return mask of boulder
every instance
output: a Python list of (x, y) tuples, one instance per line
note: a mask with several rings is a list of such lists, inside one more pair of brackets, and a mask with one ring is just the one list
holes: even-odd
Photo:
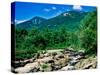
[(62, 68), (62, 66), (57, 64), (56, 64), (52, 66), (53, 71), (56, 71)]
[(55, 58), (55, 59), (59, 59), (64, 58), (64, 54), (60, 53), (56, 55)]
[(47, 57), (51, 55), (49, 53), (45, 53), (44, 56)]
[(20, 68), (16, 68), (15, 71), (17, 73), (26, 73), (30, 72), (31, 68), (27, 67), (18, 67)]
[(52, 56), (56, 56), (57, 54), (57, 52), (53, 52), (52, 55)]
[(41, 63), (46, 63), (52, 60), (53, 60), (51, 56), (49, 57), (45, 57), (41, 59), (37, 59), (34, 61)]
[(62, 67), (67, 65), (68, 63), (68, 59), (67, 58), (63, 58), (58, 60), (53, 60), (55, 61), (54, 64), (58, 66), (58, 65)]
[(87, 69), (92, 68), (90, 69), (96, 68), (97, 64), (95, 61), (91, 63), (84, 66), (83, 69)]
[(79, 60), (81, 61), (79, 62), (74, 66), (78, 69), (88, 69), (92, 68), (92, 69), (96, 68), (97, 64), (97, 59), (92, 57), (90, 57), (88, 58)]
[(69, 64), (74, 66), (75, 64), (79, 62), (79, 60), (74, 60), (74, 59), (70, 61)]
[(39, 58), (42, 59), (44, 56), (44, 54), (40, 54)]
[(61, 67), (61, 71), (73, 70), (75, 70), (75, 67), (73, 66), (68, 66), (70, 65), (66, 66), (62, 68)]
[(30, 63), (25, 65), (24, 67), (20, 67), (15, 69), (15, 72), (20, 73), (27, 73), (34, 69), (39, 67), (39, 64), (36, 62), (32, 63)]

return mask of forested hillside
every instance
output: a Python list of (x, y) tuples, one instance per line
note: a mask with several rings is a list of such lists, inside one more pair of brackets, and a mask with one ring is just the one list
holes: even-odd
[(30, 58), (34, 56), (34, 53), (37, 53), (41, 51), (53, 49), (65, 49), (69, 47), (74, 49), (75, 50), (82, 50), (86, 52), (87, 54), (88, 55), (97, 54), (97, 13), (96, 11), (92, 12), (85, 13), (85, 12), (75, 12), (69, 11), (71, 12), (63, 13), (58, 16), (48, 20), (46, 19), (40, 18), (36, 18), (39, 20), (31, 19), (31, 20), (24, 23), (18, 24), (18, 28), (16, 24), (16, 59), (19, 59)]
[(80, 25), (81, 24), (80, 28), (79, 32), (80, 30), (80, 35), (79, 35), (81, 42), (83, 48), (85, 48), (86, 52), (89, 54), (93, 53), (91, 54), (97, 54), (97, 12), (95, 11), (90, 13), (81, 21)]
[(74, 11), (69, 11), (62, 13), (59, 15), (55, 17), (47, 19), (40, 17), (36, 16), (38, 17), (33, 17), (33, 18), (25, 22), (18, 24), (16, 24), (16, 28), (30, 30), (32, 30), (32, 28), (37, 27), (35, 28), (42, 29), (43, 29), (47, 27), (50, 29), (56, 29), (62, 26), (65, 26), (67, 30), (71, 31), (75, 31), (79, 26), (81, 24), (79, 24), (82, 19), (83, 19), (86, 14), (88, 14), (88, 12), (75, 11), (73, 10)]

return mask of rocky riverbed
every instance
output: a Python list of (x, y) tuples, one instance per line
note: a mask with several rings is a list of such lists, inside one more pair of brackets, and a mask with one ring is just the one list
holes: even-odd
[(97, 66), (97, 58), (95, 57), (87, 57), (83, 51), (79, 51), (79, 52), (72, 50), (67, 49), (63, 50), (49, 50), (51, 51), (42, 52), (38, 54), (36, 54), (33, 58), (25, 60), (16, 61), (14, 62), (15, 66), (14, 70), (12, 67), (12, 70), (16, 73), (23, 73), (38, 72), (42, 72), (57, 71), (63, 71), (72, 70), (76, 70), (83, 69), (81, 70), (86, 69), (95, 69)]

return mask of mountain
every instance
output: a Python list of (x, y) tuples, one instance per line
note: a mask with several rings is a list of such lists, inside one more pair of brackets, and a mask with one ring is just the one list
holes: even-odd
[[(81, 20), (85, 17), (87, 13), (86, 12), (72, 11), (67, 11), (69, 12), (65, 12), (53, 18), (49, 19), (46, 21), (41, 23), (43, 27), (54, 28), (58, 28), (62, 26), (66, 27), (68, 30), (72, 30), (73, 29), (74, 30), (78, 28)], [(41, 26), (41, 28), (42, 28), (42, 27)]]
[(16, 25), (17, 28), (26, 29), (31, 29), (33, 27), (40, 27), (38, 26), (42, 23), (40, 22), (43, 22), (47, 20), (41, 17), (37, 17), (37, 16), (29, 20), (22, 23)]
[(55, 17), (49, 19), (45, 19), (41, 17), (35, 17), (31, 19), (30, 20), (16, 25), (17, 28), (31, 29), (32, 27), (36, 27), (41, 29), (47, 27), (52, 29), (55, 28), (53, 29), (57, 28), (62, 27), (60, 26), (65, 26), (68, 30), (72, 30), (73, 29), (74, 30), (78, 28), (79, 26), (80, 21), (82, 20), (87, 13), (86, 12), (78, 11), (68, 11), (63, 13), (62, 13), (59, 15)]

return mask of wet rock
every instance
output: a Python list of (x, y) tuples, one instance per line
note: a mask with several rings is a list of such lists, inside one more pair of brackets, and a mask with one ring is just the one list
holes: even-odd
[(66, 58), (62, 58), (64, 59), (55, 60), (55, 65), (57, 65), (62, 66), (62, 67), (67, 65), (68, 63), (68, 59)]
[(42, 59), (44, 56), (44, 54), (40, 54), (39, 58)]
[(30, 63), (25, 65), (25, 67), (27, 67), (34, 68), (39, 66), (39, 63), (37, 62), (33, 62), (35, 63)]
[(71, 60), (69, 63), (70, 65), (74, 65), (80, 61), (76, 60)]
[(56, 56), (57, 54), (57, 52), (53, 52), (52, 55), (52, 56)]
[(83, 69), (87, 69), (92, 68), (90, 69), (96, 68), (97, 64), (95, 61), (91, 63), (84, 66)]
[(83, 59), (87, 58), (84, 56), (78, 55), (76, 56), (77, 60)]
[(53, 59), (51, 60), (50, 60), (46, 63), (52, 63), (50, 64), (54, 63), (54, 60)]
[(51, 55), (49, 53), (45, 53), (44, 56), (47, 57)]
[(27, 73), (34, 69), (34, 68), (38, 68), (39, 66), (40, 65), (36, 62), (32, 63), (30, 63), (25, 65), (24, 67), (20, 67), (15, 69), (15, 72), (20, 73)]
[(35, 58), (31, 58), (30, 60), (29, 58), (30, 63), (34, 62)]
[(96, 68), (97, 64), (97, 59), (92, 57), (90, 57), (88, 58), (79, 60), (81, 61), (79, 62), (74, 66), (78, 69), (87, 69), (92, 68), (92, 69)]
[(28, 68), (24, 67), (26, 68), (22, 67), (20, 67), (14, 70), (16, 71), (14, 72), (19, 73), (27, 73), (31, 70), (28, 66)]
[(39, 67), (37, 68), (31, 69), (30, 72), (36, 72), (40, 71)]
[(37, 59), (34, 61), (41, 63), (46, 63), (50, 61), (52, 61), (52, 57), (45, 57), (41, 59)]
[(70, 65), (64, 67), (60, 70), (62, 71), (73, 70), (75, 70), (75, 67), (73, 66), (68, 66)]
[(55, 59), (59, 59), (64, 58), (64, 54), (60, 53), (56, 55), (55, 58)]
[(35, 58), (30, 58), (32, 59), (28, 59), (21, 61), (23, 60), (17, 61), (14, 62), (15, 66), (15, 68), (20, 67), (24, 67), (26, 64), (34, 62)]
[(53, 71), (56, 71), (62, 68), (62, 66), (57, 64), (53, 65), (55, 66), (52, 66)]

